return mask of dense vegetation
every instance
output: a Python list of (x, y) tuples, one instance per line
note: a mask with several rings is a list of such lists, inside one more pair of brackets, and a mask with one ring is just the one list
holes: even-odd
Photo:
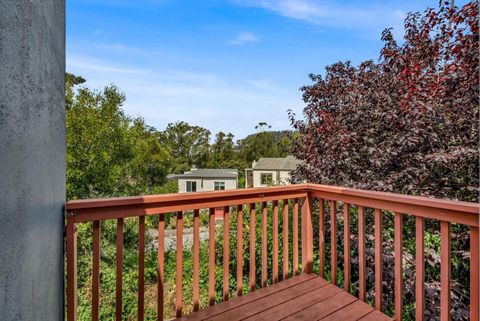
[[(244, 169), (251, 166), (251, 162), (261, 157), (284, 157), (290, 152), (292, 131), (279, 132), (267, 131), (268, 125), (263, 122), (254, 127), (257, 132), (235, 143), (233, 134), (221, 132), (217, 133), (212, 143), (210, 130), (183, 122), (171, 123), (162, 132), (148, 125), (143, 119), (130, 117), (123, 112), (122, 107), (126, 96), (114, 85), (107, 86), (101, 91), (94, 91), (82, 85), (86, 80), (81, 77), (66, 73), (67, 166), (67, 198), (69, 199), (176, 192), (175, 183), (168, 183), (166, 176), (170, 173), (181, 173), (195, 166), (199, 168), (237, 168), (242, 180), (244, 173)], [(240, 180), (239, 186), (244, 186)]]
[[(479, 172), (478, 163), (478, 120), (479, 72), (478, 49), (478, 1), (472, 1), (461, 9), (442, 1), (439, 8), (410, 14), (405, 22), (406, 32), (404, 41), (397, 43), (388, 28), (381, 36), (385, 43), (379, 62), (367, 61), (356, 67), (340, 62), (328, 67), (324, 76), (312, 75), (313, 84), (302, 88), (306, 105), (303, 120), (291, 115), (294, 132), (278, 133), (269, 131), (268, 123), (258, 123), (255, 134), (235, 142), (233, 134), (219, 132), (212, 141), (210, 130), (182, 122), (170, 124), (161, 131), (147, 125), (143, 119), (129, 117), (121, 110), (125, 97), (116, 86), (109, 86), (98, 92), (83, 86), (84, 78), (67, 74), (67, 193), (68, 199), (173, 192), (177, 187), (166, 180), (167, 173), (179, 173), (192, 167), (237, 168), (241, 172), (259, 157), (285, 156), (292, 150), (304, 163), (295, 173), (296, 177), (315, 182), (361, 188), (472, 201), (478, 201)], [(453, 320), (468, 320), (468, 257), (469, 233), (464, 226), (452, 225), (452, 302)], [(102, 222), (101, 259), (101, 319), (111, 319), (115, 310), (115, 221)], [(123, 276), (124, 286), (123, 312), (126, 320), (134, 320), (136, 315), (137, 271), (137, 219), (127, 219), (125, 224)], [(439, 254), (440, 240), (438, 222), (427, 221), (425, 238), (426, 256), (426, 318), (436, 320), (439, 313)], [(79, 227), (79, 311), (81, 320), (90, 320), (91, 258), (91, 225), (82, 223)], [(405, 319), (414, 319), (414, 219), (405, 215), (404, 229)], [(384, 213), (384, 311), (391, 314), (393, 310), (393, 227), (391, 213)], [(155, 319), (157, 267), (155, 250), (148, 233), (146, 268), (146, 315), (148, 320)], [(174, 316), (175, 276), (175, 251), (167, 251), (165, 259), (165, 318)], [(366, 214), (367, 224), (367, 300), (373, 300), (373, 241), (372, 214), (369, 209)], [(192, 253), (187, 248), (184, 252), (184, 284), (185, 312), (192, 308)], [(358, 290), (356, 210), (353, 206), (351, 227), (352, 237), (352, 294)], [(200, 290), (201, 306), (205, 306), (208, 291), (207, 248), (201, 245)], [(217, 267), (216, 300), (221, 301), (222, 234), (219, 229), (216, 250)], [(244, 215), (244, 275), (248, 276), (249, 215)], [(236, 238), (231, 237), (231, 278), (236, 268)], [(157, 217), (147, 217), (147, 227), (157, 227)], [(236, 230), (236, 212), (232, 211), (230, 230)], [(185, 213), (185, 226), (191, 225), (192, 215)], [(318, 237), (318, 224), (314, 216), (314, 236)], [(235, 292), (235, 280), (230, 278), (231, 295)], [(175, 222), (169, 214), (168, 227), (175, 227)], [(327, 244), (330, 227), (327, 213)], [(280, 265), (283, 260), (280, 241)], [(201, 214), (202, 221), (206, 223), (206, 214)], [(341, 272), (336, 282), (343, 282)], [(339, 232), (344, 223), (339, 219)], [(261, 267), (257, 264), (258, 281)], [(261, 259), (257, 247), (257, 263)], [(338, 252), (343, 253), (341, 240)], [(272, 246), (270, 232), (269, 253)], [(339, 266), (343, 264), (340, 253)]]
[[(405, 21), (405, 35), (402, 43), (395, 40), (389, 28), (382, 33), (384, 45), (378, 62), (366, 61), (356, 67), (347, 62), (339, 62), (327, 67), (325, 75), (311, 75), (312, 85), (302, 87), (305, 119), (298, 119), (291, 113), (292, 126), (300, 133), (294, 147), (294, 154), (304, 162), (295, 172), (295, 177), (313, 182), (366, 189), (479, 202), (479, 53), (478, 1), (471, 1), (461, 8), (456, 7), (449, 1), (441, 1), (438, 9), (429, 9), (422, 13), (410, 13)], [(465, 277), (468, 273), (468, 261), (464, 260), (468, 254), (469, 230), (464, 226), (453, 225), (452, 230), (453, 249), (452, 274), (454, 285), (452, 292), (454, 319), (467, 319), (468, 288), (459, 284), (466, 284)], [(439, 315), (438, 255), (439, 233), (438, 222), (426, 221), (427, 263), (427, 316)], [(405, 268), (406, 280), (406, 309), (412, 311), (414, 291), (413, 265), (414, 241), (408, 237), (404, 245), (408, 252)], [(414, 223), (406, 216), (405, 233), (413, 236)], [(394, 257), (388, 254), (383, 264), (392, 272)], [(393, 284), (393, 274), (386, 273), (384, 277), (386, 289)], [(373, 270), (370, 265), (366, 277), (373, 281)], [(383, 247), (392, 248), (391, 240), (387, 239)]]

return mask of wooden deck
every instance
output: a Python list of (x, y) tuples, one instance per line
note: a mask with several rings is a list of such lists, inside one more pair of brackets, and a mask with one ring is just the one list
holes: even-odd
[(278, 320), (377, 320), (392, 320), (392, 319), (350, 294), (333, 285), (315, 274), (302, 274), (298, 276), (250, 293), (246, 295), (229, 300), (175, 320), (263, 320), (267, 321)]

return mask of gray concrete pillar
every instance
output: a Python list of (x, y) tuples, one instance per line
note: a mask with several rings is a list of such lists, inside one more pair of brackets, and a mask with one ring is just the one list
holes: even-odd
[(64, 89), (65, 53), (65, 0), (0, 0), (0, 320), (63, 320), (63, 238), (66, 166)]

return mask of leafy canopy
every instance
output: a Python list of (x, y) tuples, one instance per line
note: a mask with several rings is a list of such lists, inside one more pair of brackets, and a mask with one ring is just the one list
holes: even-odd
[(84, 87), (74, 88), (86, 81), (82, 78), (67, 73), (66, 78), (66, 116), (67, 138), (67, 199), (131, 195), (147, 193), (152, 193), (164, 184), (172, 162), (171, 153), (167, 147), (162, 146), (158, 138), (158, 132), (146, 125), (142, 118), (131, 118), (124, 114), (122, 106), (126, 98), (115, 85), (107, 86), (100, 93)]

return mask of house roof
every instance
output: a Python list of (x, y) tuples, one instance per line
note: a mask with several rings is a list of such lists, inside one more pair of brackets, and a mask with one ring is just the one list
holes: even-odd
[(238, 175), (238, 169), (194, 169), (180, 174), (173, 174), (166, 176), (170, 179), (187, 178), (228, 178), (237, 179)]
[(281, 170), (288, 171), (295, 170), (297, 166), (302, 162), (293, 156), (290, 155), (284, 158), (260, 158), (252, 167), (253, 170)]

